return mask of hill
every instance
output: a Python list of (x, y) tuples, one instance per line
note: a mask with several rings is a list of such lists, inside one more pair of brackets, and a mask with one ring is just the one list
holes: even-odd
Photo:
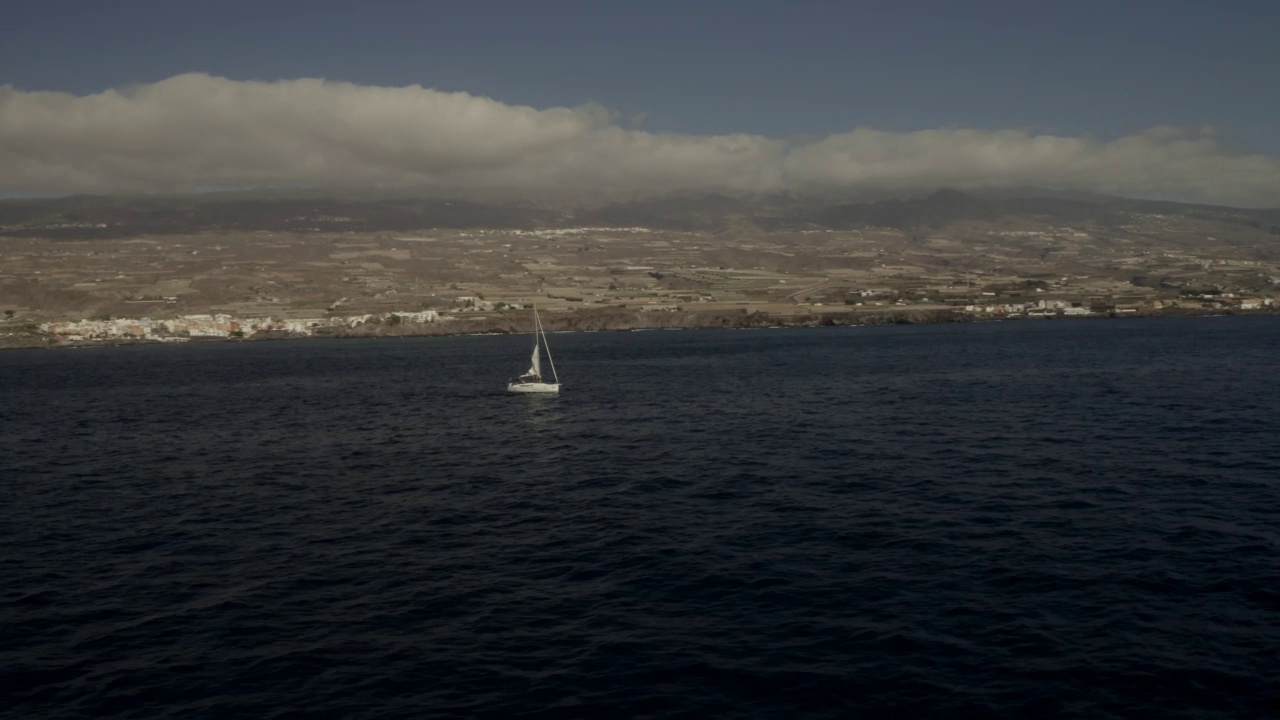
[(148, 234), (189, 234), (223, 231), (322, 232), (401, 232), (432, 228), (527, 230), (566, 227), (638, 227), (681, 232), (719, 232), (734, 227), (761, 231), (846, 230), (875, 227), (926, 231), (965, 221), (990, 222), (1006, 218), (1032, 218), (1041, 223), (1064, 224), (1088, 222), (1105, 227), (1118, 227), (1143, 214), (1261, 229), (1280, 236), (1280, 209), (1251, 209), (1037, 192), (967, 193), (944, 189), (916, 196), (863, 201), (781, 195), (739, 197), (711, 194), (666, 196), (568, 209), (539, 203), (507, 203), (429, 198), (334, 198), (317, 195), (289, 197), (276, 192), (260, 198), (241, 192), (192, 195), (119, 197), (82, 195), (57, 198), (0, 201), (0, 236), (57, 239), (112, 239)]

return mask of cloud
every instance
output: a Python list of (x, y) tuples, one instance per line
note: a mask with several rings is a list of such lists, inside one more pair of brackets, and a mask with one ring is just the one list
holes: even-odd
[(158, 82), (83, 96), (0, 87), (0, 190), (9, 193), (100, 192), (178, 192), (210, 187), (307, 186), (437, 190), (460, 194), (485, 192), (519, 196), (632, 196), (686, 189), (755, 192), (1035, 185), (1242, 205), (1274, 205), (1280, 197), (1280, 160), (1231, 152), (1217, 141), (1211, 129), (1157, 128), (1111, 141), (1037, 134), (1022, 130), (945, 129), (900, 133), (861, 128), (817, 139), (789, 141), (749, 134), (695, 135), (646, 132), (597, 105), (542, 110), (415, 86), (390, 88), (308, 79), (267, 82), (247, 82), (189, 73)]
[(1190, 129), (1158, 127), (1106, 143), (1095, 139), (1036, 135), (1023, 130), (984, 131), (967, 129), (935, 130), (896, 134), (864, 129), (831, 136), (792, 150), (785, 160), (784, 174), (795, 187), (814, 189), (845, 186), (908, 187), (921, 185), (961, 187), (1033, 184), (1133, 196), (1152, 196), (1241, 205), (1273, 205), (1280, 201), (1280, 162), (1270, 157), (1231, 153), (1216, 142), (1212, 128)]

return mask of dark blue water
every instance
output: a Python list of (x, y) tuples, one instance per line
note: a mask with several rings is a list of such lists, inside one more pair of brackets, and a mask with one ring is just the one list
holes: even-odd
[(9, 718), (456, 717), (1259, 717), (1280, 710), (1280, 319), (1219, 319), (552, 335), (562, 396), (507, 396), (503, 382), (525, 368), (527, 337), (485, 337), (130, 347), (0, 353), (0, 712)]

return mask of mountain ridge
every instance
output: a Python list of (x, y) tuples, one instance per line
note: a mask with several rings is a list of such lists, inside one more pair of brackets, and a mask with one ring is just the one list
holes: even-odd
[(402, 232), (434, 228), (531, 230), (570, 227), (635, 227), (684, 232), (720, 232), (747, 224), (761, 231), (846, 230), (882, 226), (907, 231), (927, 231), (965, 220), (990, 222), (1011, 217), (1029, 217), (1048, 222), (1118, 225), (1137, 214), (1158, 214), (1260, 228), (1280, 236), (1280, 208), (1253, 209), (1045, 191), (963, 191), (943, 188), (911, 196), (866, 200), (780, 194), (741, 196), (712, 193), (682, 193), (590, 205), (570, 206), (530, 201), (504, 202), (424, 197), (342, 198), (315, 191), (288, 193), (215, 192), (191, 195), (108, 196), (94, 195), (0, 200), (0, 235), (72, 239), (116, 238), (140, 234), (184, 234), (215, 231)]

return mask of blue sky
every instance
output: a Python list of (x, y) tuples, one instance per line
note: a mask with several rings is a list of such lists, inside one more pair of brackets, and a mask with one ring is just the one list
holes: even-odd
[[(0, 5), (0, 87), (0, 150), (0, 193), (143, 190), (234, 184), (327, 182), (357, 175), (367, 182), (484, 188), (613, 183), (628, 192), (665, 187), (697, 170), (703, 174), (688, 186), (781, 189), (1028, 183), (1230, 203), (1280, 205), (1280, 2), (1009, 2), (1005, 1), (775, 2), (712, 0), (618, 2), (257, 0), (189, 3), (172, 0), (42, 0)], [(620, 134), (598, 124), (598, 113), (548, 111), (530, 119), (519, 108), (580, 108), (591, 102), (616, 113), (612, 128), (645, 131)], [(420, 91), (378, 95), (366, 88), (412, 86), (495, 99), (497, 106)], [(354, 84), (316, 89), (298, 78), (320, 78)], [(509, 153), (496, 160), (489, 140), (501, 136)], [(1185, 129), (1181, 137), (1147, 130), (1169, 125)], [(716, 138), (733, 133), (751, 134), (748, 142)], [(73, 103), (37, 91), (70, 92)], [(265, 92), (247, 80), (276, 83)], [(116, 87), (127, 92), (89, 97)], [(881, 135), (848, 132), (871, 127)]]
[(630, 116), (643, 114), (646, 128), (699, 133), (744, 131), (776, 136), (829, 133), (863, 125), (897, 131), (952, 126), (988, 128), (1031, 127), (1075, 135), (1117, 136), (1159, 124), (1221, 124), (1233, 144), (1255, 152), (1280, 155), (1280, 3), (1136, 2), (773, 2), (732, 1), (564, 2), (337, 2), (330, 0), (191, 3), (169, 1), (45, 0), (0, 10), (0, 81), (26, 89), (64, 90), (79, 94), (196, 71), (238, 79), (317, 77), (380, 85), (414, 84), (489, 96), (507, 103), (545, 107), (596, 102)]

